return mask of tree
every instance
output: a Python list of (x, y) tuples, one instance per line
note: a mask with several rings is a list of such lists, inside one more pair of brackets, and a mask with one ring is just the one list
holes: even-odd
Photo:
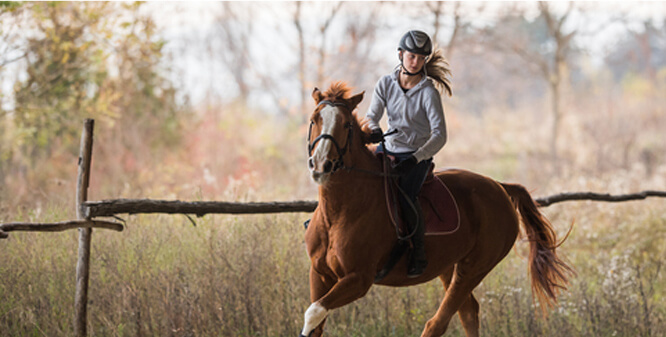
[(18, 142), (22, 144), (21, 152), (31, 158), (49, 156), (54, 148), (54, 139), (59, 138), (74, 151), (80, 122), (84, 116), (94, 112), (94, 106), (97, 101), (95, 93), (102, 83), (107, 71), (104, 60), (107, 56), (102, 46), (95, 43), (93, 37), (104, 33), (104, 14), (108, 13), (109, 5), (102, 3), (81, 5), (72, 3), (28, 3), (25, 8), (30, 16), (34, 31), (27, 39), (25, 48), (26, 62), (26, 79), (15, 83), (14, 87), (15, 107), (14, 112), (14, 122), (17, 129)]
[[(561, 101), (561, 87), (569, 69), (568, 64), (575, 51), (573, 39), (578, 32), (576, 27), (566, 27), (571, 15), (576, 8), (574, 2), (570, 2), (561, 14), (555, 10), (549, 2), (538, 2), (538, 10), (539, 16), (533, 21), (525, 20), (523, 11), (506, 16), (493, 26), (486, 29), (486, 34), (491, 35), (490, 41), (497, 49), (517, 55), (537, 74), (548, 84), (552, 118), (550, 142), (550, 155), (555, 175), (559, 172), (559, 158), (557, 144), (562, 120)], [(510, 32), (506, 31), (507, 26), (511, 28)]]
[(16, 45), (20, 31), (19, 19), (17, 17), (20, 12), (21, 5), (19, 2), (3, 1), (0, 4), (0, 19), (3, 23), (3, 25), (0, 29), (0, 41), (2, 41), (0, 52), (0, 71), (5, 67), (10, 64), (18, 61), (25, 57), (25, 53), (21, 53)]
[[(343, 10), (344, 14), (339, 16), (338, 23), (344, 28), (337, 40), (337, 44), (330, 45), (320, 51), (328, 61), (319, 68), (318, 74), (319, 79), (316, 85), (323, 86), (327, 85), (329, 81), (342, 80), (357, 88), (373, 88), (378, 78), (391, 68), (377, 67), (381, 64), (374, 58), (373, 51), (378, 44), (382, 26), (382, 12), (386, 7), (386, 3), (378, 3), (366, 10), (362, 10), (358, 7), (367, 8), (362, 4), (351, 4), (345, 4)], [(371, 96), (367, 95), (365, 100), (368, 104)]]
[(666, 22), (662, 23), (662, 28), (656, 27), (654, 23), (648, 19), (640, 23), (641, 29), (633, 29), (629, 28), (628, 34), (618, 42), (605, 58), (606, 63), (610, 66), (616, 79), (620, 80), (627, 75), (632, 73), (642, 75), (649, 79), (654, 83), (657, 77), (657, 72), (662, 68), (666, 68)]
[(225, 2), (221, 4), (222, 9), (221, 13), (216, 20), (210, 40), (213, 44), (214, 54), (220, 58), (233, 78), (239, 92), (239, 99), (246, 104), (252, 88), (248, 81), (248, 72), (250, 68), (251, 60), (250, 41), (253, 37), (254, 26), (253, 21), (249, 17), (255, 4)]
[[(452, 20), (450, 27), (451, 33), (449, 36), (448, 40), (443, 43), (445, 55), (449, 58), (451, 57), (455, 49), (457, 43), (460, 37), (461, 32), (469, 27), (470, 23), (463, 13), (462, 6), (462, 2), (453, 2), (450, 10), (446, 7), (447, 3), (438, 1), (436, 2), (427, 2), (426, 5), (433, 14), (434, 16), (434, 32), (432, 37), (434, 42), (438, 43), (442, 40), (440, 36), (440, 30), (442, 26), (442, 21), (445, 21), (447, 13)], [(483, 6), (477, 9), (479, 12), (483, 11)]]
[(340, 10), (344, 2), (337, 2), (330, 10), (328, 16), (326, 16), (324, 21), (320, 24), (319, 29), (321, 40), (318, 50), (319, 59), (317, 65), (317, 73), (315, 82), (319, 85), (324, 81), (325, 75), (325, 69), (328, 52), (330, 48), (328, 44), (328, 39), (329, 29), (333, 20), (334, 20), (337, 14)]
[(305, 61), (306, 48), (301, 14), (302, 2), (295, 2), (295, 9), (293, 19), (293, 23), (297, 33), (298, 46), (297, 48), (298, 57), (297, 61), (298, 67), (298, 78), (300, 90), (299, 112), (304, 111), (305, 103), (307, 98), (306, 79), (305, 80), (306, 72), (306, 59)]
[(569, 16), (574, 8), (573, 2), (571, 2), (564, 13), (558, 17), (547, 2), (539, 2), (539, 9), (542, 17), (546, 24), (548, 35), (548, 41), (554, 43), (554, 49), (546, 59), (547, 60), (537, 58), (532, 61), (538, 63), (542, 74), (548, 81), (551, 93), (551, 111), (553, 116), (550, 146), (551, 158), (555, 168), (557, 174), (559, 170), (559, 162), (557, 145), (557, 141), (562, 117), (561, 104), (561, 84), (567, 68), (567, 57), (572, 50), (572, 39), (576, 33), (575, 29), (569, 32), (565, 31), (564, 26)]
[[(178, 143), (180, 131), (180, 115), (186, 111), (186, 98), (178, 103), (175, 86), (165, 77), (162, 49), (165, 43), (156, 35), (155, 26), (150, 17), (140, 13), (141, 3), (116, 3), (60, 2), (44, 3), (29, 2), (20, 4), (19, 10), (26, 15), (23, 24), (24, 43), (16, 45), (16, 53), (26, 56), (17, 64), (21, 75), (14, 84), (12, 109), (6, 112), (9, 117), (2, 121), (12, 133), (4, 141), (6, 150), (3, 157), (21, 172), (36, 170), (44, 160), (63, 154), (77, 154), (81, 121), (86, 117), (100, 120), (101, 132), (117, 132), (119, 141), (108, 146), (118, 146), (114, 152), (119, 155), (123, 149), (140, 146), (148, 153)], [(5, 170), (0, 170), (4, 174), (10, 174)], [(142, 141), (136, 141), (138, 134)]]

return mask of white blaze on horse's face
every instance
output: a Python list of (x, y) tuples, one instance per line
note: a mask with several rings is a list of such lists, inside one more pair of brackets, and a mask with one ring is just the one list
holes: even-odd
[[(324, 184), (332, 172), (334, 163), (330, 158), (338, 153), (331, 153), (331, 151), (335, 152), (335, 148), (332, 141), (327, 138), (323, 138), (317, 142), (314, 150), (309, 159), (308, 164), (313, 180), (319, 184)], [(333, 132), (336, 128), (338, 119), (337, 117), (340, 111), (338, 107), (329, 105), (325, 105), (320, 111), (319, 114), (321, 118), (322, 128), (321, 134), (325, 134), (334, 136)], [(315, 138), (320, 135), (311, 135)]]

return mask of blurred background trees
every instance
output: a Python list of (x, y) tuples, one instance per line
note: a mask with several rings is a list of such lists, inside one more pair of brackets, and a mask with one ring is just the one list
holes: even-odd
[[(9, 100), (5, 100), (2, 109), (4, 134), (0, 170), (8, 194), (12, 188), (19, 190), (26, 185), (49, 186), (53, 178), (70, 171), (63, 159), (77, 152), (82, 119), (95, 118), (100, 122), (102, 139), (114, 137), (113, 141), (100, 144), (102, 148), (120, 157), (127, 156), (133, 157), (131, 153), (157, 152), (178, 144), (181, 136), (180, 125), (187, 109), (183, 102), (177, 102), (176, 94), (177, 90), (164, 74), (167, 69), (162, 52), (165, 41), (159, 37), (154, 21), (148, 15), (140, 13), (141, 3), (26, 2), (3, 4), (3, 28), (17, 26), (21, 29), (8, 30), (5, 41), (14, 41), (13, 45), (7, 44), (7, 54), (20, 55), (4, 62), (4, 75), (14, 74)], [(52, 174), (32, 174), (47, 168)]]
[[(95, 169), (105, 177), (97, 189), (110, 195), (202, 193), (220, 197), (235, 185), (252, 186), (258, 181), (283, 191), (285, 177), (309, 184), (301, 173), (303, 125), (311, 109), (310, 92), (335, 80), (346, 80), (358, 91), (367, 91), (358, 113), (365, 113), (376, 80), (398, 65), (396, 43), (406, 29), (425, 29), (446, 52), (453, 70), (454, 98), (444, 100), (452, 139), (436, 160), (440, 166), (463, 166), (503, 179), (518, 178), (540, 185), (575, 175), (637, 170), (649, 178), (664, 169), (664, 142), (659, 129), (664, 127), (663, 95), (666, 79), (665, 22), (662, 3), (631, 6), (579, 3), (509, 3), (505, 4), (448, 2), (399, 3), (311, 2), (277, 3), (65, 3), (1, 2), (0, 71), (2, 78), (0, 173), (3, 182), (2, 195), (21, 200), (49, 195), (71, 180), (69, 159), (76, 153), (81, 119), (90, 117), (98, 119)], [(292, 193), (300, 197), (312, 195), (312, 185)], [(43, 191), (35, 194), (25, 186), (39, 186)]]
[[(248, 201), (316, 199), (317, 188), (306, 173), (306, 119), (314, 107), (310, 97), (313, 87), (326, 88), (333, 80), (344, 80), (366, 95), (357, 112), (364, 115), (377, 79), (398, 66), (397, 41), (407, 29), (427, 31), (445, 51), (453, 72), (453, 97), (443, 98), (450, 141), (435, 158), (438, 168), (459, 167), (527, 186), (537, 196), (584, 190), (617, 193), (666, 188), (666, 4), (658, 2), (487, 3), (481, 2), (145, 2), (1, 2), (0, 7), (0, 221), (59, 221), (72, 217), (79, 138), (83, 118), (96, 118), (90, 200), (141, 197), (166, 199)], [(123, 234), (99, 232), (91, 278), (96, 293), (90, 309), (91, 330), (97, 335), (292, 335), (302, 324), (302, 311), (308, 306), (307, 257), (302, 253), (302, 224), (308, 213), (267, 216), (205, 216), (194, 229), (188, 219), (171, 216), (132, 216)], [(665, 335), (663, 256), (666, 218), (662, 199), (621, 204), (569, 203), (543, 210), (561, 234), (575, 221), (574, 231), (562, 247), (579, 274), (548, 321), (534, 316), (521, 243), (475, 292), (482, 306), (481, 326), (487, 336), (552, 335), (553, 330), (573, 336), (608, 336)], [(18, 233), (0, 245), (0, 329), (10, 335), (71, 335), (72, 270), (74, 231), (56, 234)], [(377, 287), (363, 300), (332, 314), (331, 335), (417, 335), (439, 304), (442, 285), (435, 283), (400, 290)], [(458, 321), (453, 320), (451, 334), (462, 334)]]

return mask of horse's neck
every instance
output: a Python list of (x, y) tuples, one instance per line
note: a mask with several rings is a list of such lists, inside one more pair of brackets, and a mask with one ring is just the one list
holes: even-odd
[(379, 175), (381, 172), (381, 164), (375, 156), (364, 148), (355, 148), (347, 157), (344, 164), (350, 168), (344, 169), (331, 175), (329, 182), (324, 186), (319, 186), (319, 199), (323, 204), (328, 213), (334, 214), (343, 211), (365, 209), (370, 202), (376, 198), (383, 198), (383, 178)]
[(345, 160), (346, 160), (345, 164), (357, 168), (368, 171), (377, 171), (381, 170), (381, 166), (379, 161), (376, 156), (372, 152), (367, 149), (366, 145), (363, 144), (363, 140), (361, 135), (362, 131), (358, 127), (354, 133), (353, 143), (358, 146), (355, 146), (351, 149), (349, 154)]

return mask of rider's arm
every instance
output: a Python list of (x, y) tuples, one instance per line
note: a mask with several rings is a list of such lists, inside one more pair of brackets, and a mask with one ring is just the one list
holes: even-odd
[(419, 162), (426, 159), (432, 158), (445, 144), (447, 140), (447, 131), (441, 99), (439, 93), (433, 86), (431, 94), (425, 96), (424, 106), (426, 110), (430, 126), (430, 136), (426, 143), (415, 152), (414, 156)]

